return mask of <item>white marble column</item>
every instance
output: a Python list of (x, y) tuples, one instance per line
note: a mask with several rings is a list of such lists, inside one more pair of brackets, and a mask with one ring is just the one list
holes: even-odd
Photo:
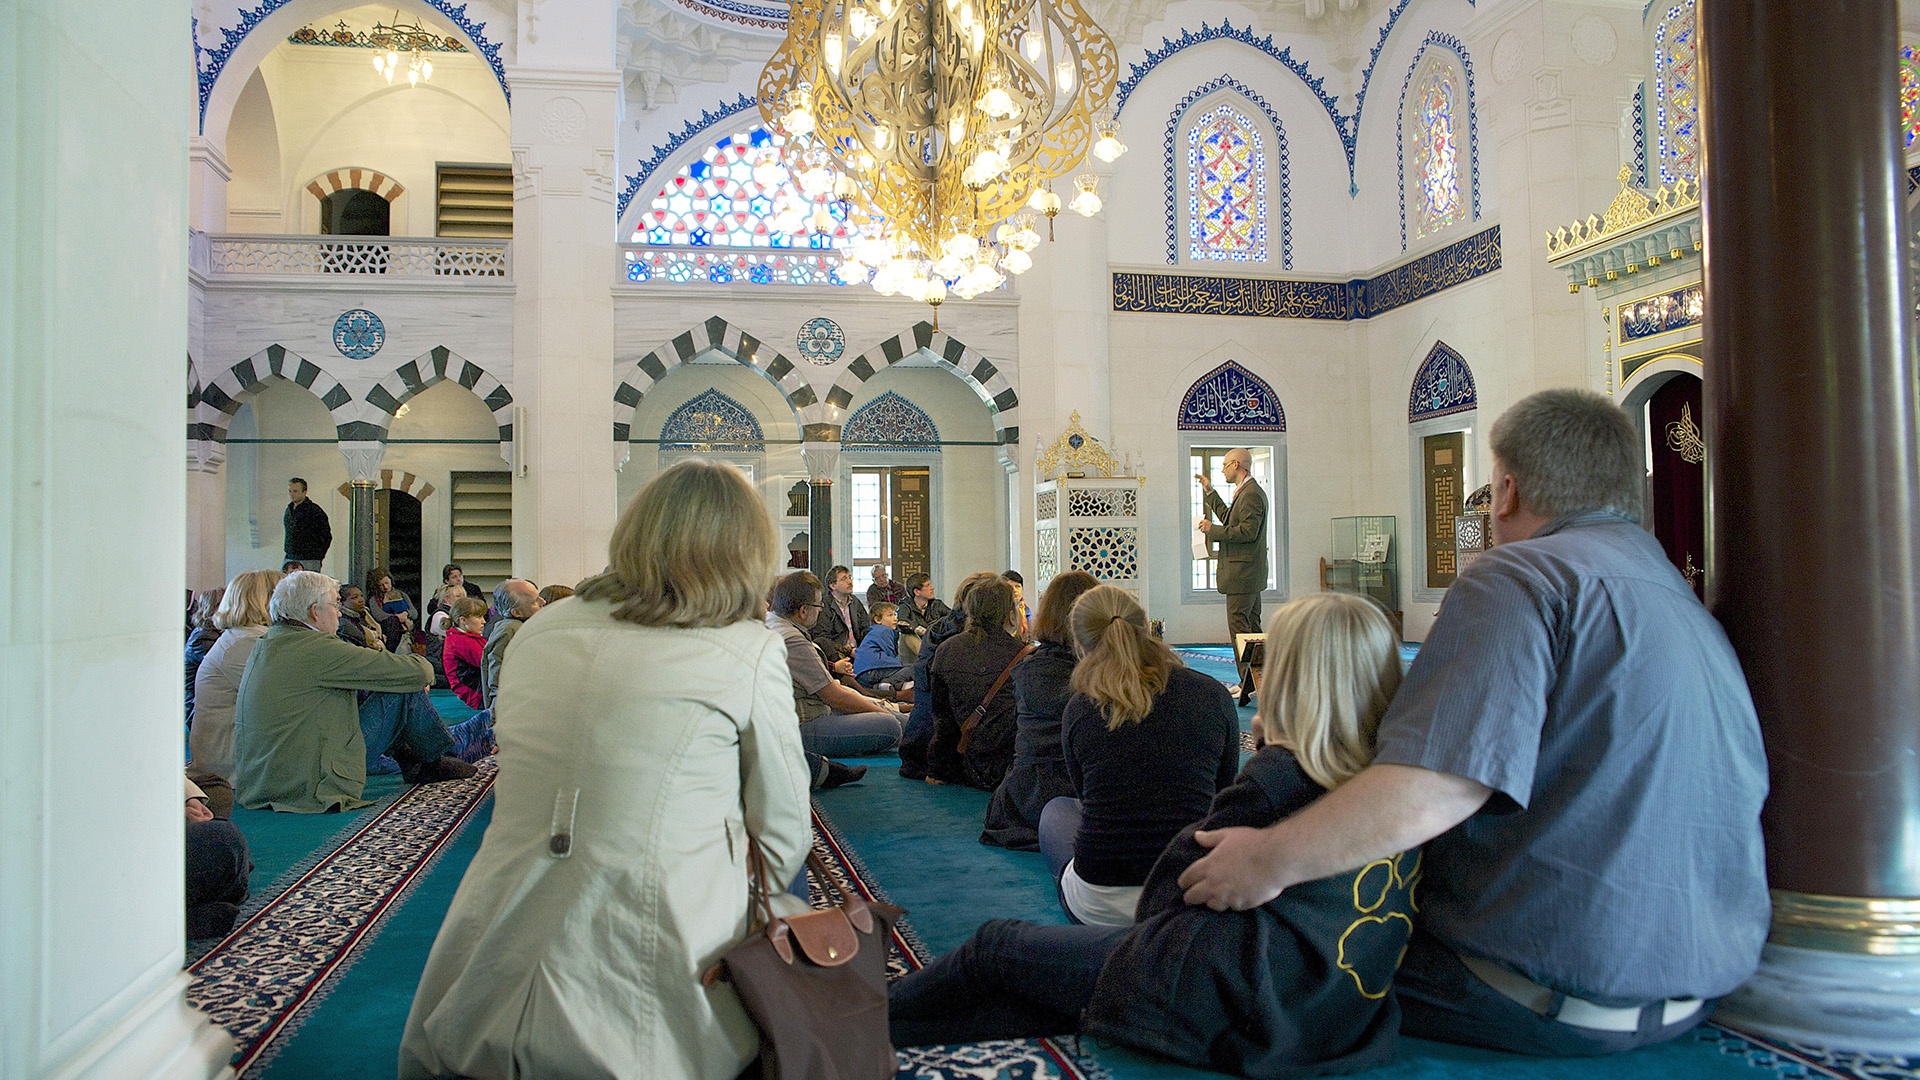
[(0, 1077), (202, 1078), (226, 1074), (232, 1042), (185, 1002), (181, 666), (185, 502), (188, 143), (193, 93), (188, 5), (178, 2), (107, 6), (48, 0), (13, 0), (0, 9), (0, 108), (10, 127), (0, 146), (0, 281), (0, 508), (6, 526), (0, 552), (0, 889)]
[(612, 439), (612, 296), (616, 223), (613, 188), (621, 80), (614, 66), (615, 10), (611, 3), (584, 3), (563, 8), (547, 4), (536, 15), (524, 4), (517, 66), (509, 70), (515, 197), (513, 268), (515, 280), (513, 394), (526, 409), (526, 431), (516, 432), (524, 457), (514, 487), (514, 573), (542, 584), (571, 584), (603, 568), (617, 507), (615, 448)]

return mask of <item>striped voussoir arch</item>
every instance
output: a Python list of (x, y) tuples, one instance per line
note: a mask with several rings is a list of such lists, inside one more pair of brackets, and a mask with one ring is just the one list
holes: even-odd
[(332, 170), (314, 179), (305, 188), (318, 200), (324, 200), (327, 195), (346, 189), (363, 189), (380, 196), (390, 203), (405, 193), (405, 187), (398, 182), (375, 170), (355, 167)]
[[(398, 490), (410, 495), (419, 501), (423, 501), (432, 495), (436, 490), (431, 483), (423, 481), (412, 472), (383, 467), (379, 474), (379, 481), (375, 489), (385, 489)], [(343, 497), (351, 497), (351, 481), (340, 484), (337, 490)], [(415, 490), (415, 483), (420, 486)]]
[(353, 423), (354, 398), (338, 381), (313, 363), (276, 343), (218, 373), (189, 400), (189, 441), (224, 443), (232, 416), (271, 377), (285, 378), (318, 396), (334, 420), (339, 439), (355, 438), (347, 432)]
[(393, 370), (369, 391), (364, 399), (378, 414), (374, 420), (354, 423), (352, 435), (343, 430), (342, 439), (384, 441), (388, 436), (394, 416), (405, 402), (430, 386), (451, 379), (480, 398), (493, 414), (501, 444), (509, 444), (513, 437), (513, 398), (509, 390), (496, 378), (479, 366), (441, 345)]
[(818, 410), (818, 395), (799, 373), (793, 362), (768, 344), (714, 316), (676, 336), (662, 346), (634, 361), (613, 393), (616, 406), (613, 428), (614, 441), (621, 443), (629, 442), (634, 411), (647, 392), (671, 369), (687, 363), (710, 348), (719, 351), (743, 365), (753, 368), (779, 387), (803, 429)]
[(999, 370), (990, 360), (923, 320), (906, 332), (882, 342), (849, 363), (826, 396), (826, 404), (835, 423), (844, 423), (857, 388), (882, 368), (897, 363), (920, 350), (927, 350), (941, 365), (963, 380), (990, 411), (998, 440), (1002, 446), (1018, 443), (1018, 396), (1005, 373)]

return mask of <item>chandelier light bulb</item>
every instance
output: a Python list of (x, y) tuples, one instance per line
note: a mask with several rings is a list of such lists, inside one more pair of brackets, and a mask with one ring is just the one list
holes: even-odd
[(1058, 214), (1061, 208), (1061, 198), (1047, 187), (1037, 187), (1029, 200), (1029, 206), (1050, 218)]
[(373, 65), (377, 73), (386, 74), (385, 57), (383, 53), (376, 52), (372, 58)]
[(834, 231), (837, 225), (837, 221), (825, 204), (816, 206), (809, 219), (808, 223), (813, 232), (825, 234)]
[(1110, 163), (1116, 160), (1126, 152), (1127, 148), (1119, 137), (1119, 125), (1117, 121), (1109, 119), (1101, 122), (1098, 127), (1099, 135), (1091, 150), (1092, 154), (1104, 162)]
[(882, 124), (875, 127), (874, 144), (876, 149), (883, 152), (889, 149), (892, 139), (892, 132), (889, 125)]
[(879, 0), (880, 13), (882, 18), (891, 18), (895, 11), (897, 6), (897, 0)]
[(823, 57), (830, 71), (837, 77), (840, 73), (844, 52), (844, 41), (841, 34), (836, 31), (828, 31), (823, 37)]
[(937, 278), (926, 279), (923, 285), (923, 301), (937, 307), (946, 299), (948, 288), (945, 282)]
[(825, 165), (813, 165), (801, 171), (798, 178), (800, 189), (811, 199), (817, 199), (832, 190), (833, 178), (831, 171)]
[(1010, 118), (1016, 114), (1017, 108), (1012, 97), (997, 79), (977, 103), (978, 108), (989, 116), (998, 119)]
[(1030, 63), (1038, 63), (1044, 54), (1045, 42), (1041, 33), (1036, 30), (1028, 30), (1021, 37), (1021, 49)]
[(873, 34), (878, 27), (877, 18), (863, 5), (855, 5), (849, 17), (849, 28), (856, 43), (865, 39)]
[(422, 63), (422, 78), (430, 80), (433, 72), (433, 67), (431, 61), (423, 58)]
[(1078, 191), (1068, 207), (1085, 217), (1091, 217), (1102, 209), (1102, 202), (1097, 193), (1098, 178), (1092, 174), (1083, 174), (1074, 178), (1074, 183)]
[(1026, 252), (1018, 248), (1012, 248), (1002, 259), (1001, 264), (1008, 272), (1014, 275), (1019, 275), (1024, 273), (1032, 267), (1032, 259)]
[(951, 143), (958, 144), (965, 140), (967, 129), (965, 115), (956, 113), (950, 120), (948, 126), (948, 138)]
[(1062, 59), (1056, 65), (1056, 86), (1061, 93), (1070, 93), (1075, 85), (1076, 69), (1071, 59)]

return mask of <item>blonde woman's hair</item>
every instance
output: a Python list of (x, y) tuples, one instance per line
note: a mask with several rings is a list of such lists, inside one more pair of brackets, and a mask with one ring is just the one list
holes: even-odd
[(266, 625), (271, 622), (270, 603), (274, 589), (285, 575), (276, 570), (254, 570), (240, 573), (232, 579), (212, 619), (213, 625), (222, 630), (245, 626)]
[(779, 558), (779, 541), (772, 522), (753, 487), (730, 465), (688, 460), (657, 475), (631, 502), (617, 521), (609, 546), (609, 571), (581, 583), (577, 594), (584, 599), (612, 601), (614, 617), (648, 626), (719, 627), (754, 617), (769, 590)]
[(1099, 706), (1111, 731), (1144, 719), (1154, 700), (1167, 686), (1171, 670), (1185, 666), (1167, 646), (1149, 633), (1143, 608), (1129, 593), (1116, 587), (1102, 585), (1086, 591), (1074, 604), (1069, 622), (1079, 659), (1071, 679), (1072, 690), (1085, 694)]
[(1374, 603), (1351, 594), (1322, 591), (1281, 605), (1266, 626), (1266, 660), (1258, 696), (1258, 720), (1268, 740), (1292, 750), (1307, 775), (1325, 788), (1333, 789), (1366, 767), (1374, 757), (1377, 728), (1401, 682), (1402, 672), (1397, 645), (1387, 619)]

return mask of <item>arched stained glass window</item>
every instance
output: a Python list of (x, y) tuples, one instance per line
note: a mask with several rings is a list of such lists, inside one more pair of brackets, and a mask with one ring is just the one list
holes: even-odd
[(1658, 150), (1661, 183), (1669, 185), (1682, 178), (1692, 181), (1699, 180), (1700, 145), (1698, 125), (1698, 65), (1695, 0), (1683, 0), (1669, 7), (1654, 30), (1654, 55)]
[(1900, 92), (1903, 145), (1910, 149), (1915, 145), (1916, 137), (1920, 135), (1920, 50), (1912, 44), (1902, 45), (1899, 54)]
[(828, 251), (853, 232), (846, 222), (844, 204), (833, 201), (825, 204), (835, 223), (828, 231), (809, 231), (807, 217), (815, 207), (799, 189), (783, 157), (784, 139), (762, 127), (717, 140), (699, 159), (686, 165), (655, 193), (649, 208), (641, 213), (631, 242), (649, 245), (738, 248), (809, 248)]
[(1230, 105), (1220, 104), (1201, 116), (1187, 132), (1187, 177), (1189, 212), (1190, 257), (1197, 260), (1266, 261), (1266, 163), (1262, 137), (1249, 120)]
[(1466, 213), (1462, 196), (1458, 125), (1463, 120), (1458, 76), (1450, 65), (1437, 61), (1431, 64), (1417, 85), (1411, 105), (1413, 115), (1409, 181), (1413, 194), (1416, 237), (1426, 237), (1463, 219)]

